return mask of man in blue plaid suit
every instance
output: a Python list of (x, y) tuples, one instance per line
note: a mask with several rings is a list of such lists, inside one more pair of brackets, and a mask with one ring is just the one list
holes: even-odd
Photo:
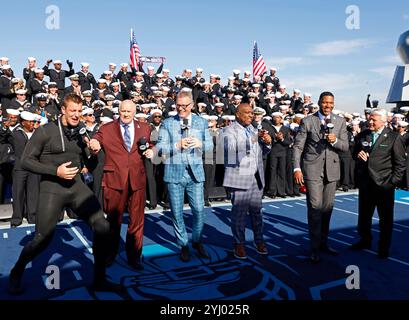
[(202, 152), (213, 152), (213, 143), (208, 130), (208, 122), (204, 119), (192, 113), (193, 101), (191, 90), (185, 89), (178, 93), (176, 101), (176, 106), (178, 113), (175, 117), (168, 118), (163, 122), (156, 147), (159, 155), (165, 159), (165, 171), (164, 180), (167, 185), (170, 205), (173, 216), (172, 217), (177, 243), (181, 248), (181, 252), (180, 257), (183, 262), (189, 261), (189, 256), (188, 237), (183, 217), (184, 195), (186, 191), (193, 216), (192, 239), (192, 247), (197, 250), (200, 257), (205, 258), (209, 258), (208, 254), (200, 241), (204, 223), (204, 183), (205, 179), (203, 167), (202, 156)]
[(267, 249), (263, 240), (263, 222), (261, 210), (263, 190), (265, 183), (264, 179), (263, 156), (271, 151), (271, 144), (272, 140), (266, 130), (256, 131), (252, 124), (254, 116), (252, 107), (248, 104), (240, 104), (236, 111), (236, 122), (225, 128), (218, 145), (224, 149), (224, 154), (225, 172), (223, 185), (227, 188), (231, 195), (232, 209), (231, 227), (234, 240), (234, 256), (240, 259), (247, 259), (245, 247), (245, 237), (246, 217), (248, 212), (251, 215), (254, 238), (254, 242), (256, 249), (259, 254), (268, 254)]

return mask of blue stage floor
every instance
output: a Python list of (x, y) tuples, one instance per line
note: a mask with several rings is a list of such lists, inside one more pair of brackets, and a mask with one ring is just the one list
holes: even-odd
[[(320, 264), (313, 265), (308, 261), (309, 247), (306, 214), (306, 204), (304, 199), (264, 201), (264, 232), (269, 251), (267, 256), (259, 256), (252, 245), (252, 234), (249, 228), (246, 234), (248, 241), (247, 249), (249, 260), (237, 260), (232, 253), (232, 240), (230, 228), (230, 205), (206, 209), (207, 215), (203, 241), (211, 256), (211, 260), (202, 260), (191, 250), (192, 260), (188, 263), (181, 262), (178, 257), (179, 250), (174, 246), (174, 236), (169, 212), (145, 214), (145, 235), (143, 252), (145, 271), (137, 272), (127, 267), (123, 242), (117, 260), (108, 270), (109, 277), (127, 286), (127, 293), (121, 296), (111, 293), (95, 293), (88, 289), (92, 278), (92, 232), (82, 221), (63, 222), (58, 226), (52, 245), (28, 266), (23, 281), (26, 292), (19, 297), (9, 296), (6, 291), (8, 274), (23, 246), (34, 236), (34, 226), (28, 226), (11, 229), (0, 229), (0, 300), (17, 299), (90, 300), (121, 300), (125, 299), (142, 300), (196, 300), (223, 299), (236, 300), (241, 299), (264, 300), (276, 299), (317, 300), (362, 299), (409, 299), (409, 249), (407, 245), (409, 241), (409, 192), (400, 191), (396, 192), (394, 231), (390, 259), (381, 261), (376, 255), (377, 238), (379, 234), (377, 215), (373, 221), (373, 249), (360, 252), (349, 251), (348, 246), (358, 240), (356, 231), (357, 219), (357, 193), (337, 193), (333, 216), (331, 221), (330, 244), (341, 253), (338, 257), (323, 255)], [(48, 290), (44, 284), (47, 277), (46, 271), (47, 265), (57, 265), (60, 270), (60, 289)], [(350, 265), (358, 266), (360, 273), (360, 290), (348, 290), (344, 284), (348, 275), (345, 269)], [(186, 210), (186, 224), (189, 231), (192, 222), (190, 211)], [(127, 228), (124, 223), (122, 233), (124, 237)]]

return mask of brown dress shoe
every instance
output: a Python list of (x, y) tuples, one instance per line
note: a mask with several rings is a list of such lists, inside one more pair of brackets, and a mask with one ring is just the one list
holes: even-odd
[(257, 252), (262, 255), (267, 255), (268, 253), (268, 251), (266, 247), (264, 242), (259, 242), (261, 243), (255, 244), (255, 245)]
[(235, 244), (234, 251), (234, 256), (239, 259), (247, 259), (247, 257), (245, 247), (243, 244)]

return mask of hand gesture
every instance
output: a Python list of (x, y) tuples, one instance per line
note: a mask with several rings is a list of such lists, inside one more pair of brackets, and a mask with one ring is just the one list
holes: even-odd
[(303, 175), (301, 171), (295, 171), (294, 174), (294, 179), (297, 184), (302, 186), (303, 185), (304, 185)]
[(63, 179), (70, 180), (74, 179), (79, 170), (77, 167), (67, 167), (73, 162), (70, 162), (72, 161), (61, 164), (57, 169), (57, 176)]

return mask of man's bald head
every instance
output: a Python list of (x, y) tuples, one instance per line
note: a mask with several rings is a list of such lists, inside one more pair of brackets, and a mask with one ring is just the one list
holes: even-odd
[(132, 122), (136, 113), (136, 106), (134, 102), (130, 100), (125, 100), (120, 104), (119, 109), (119, 113), (121, 122), (125, 124), (128, 124)]
[(239, 105), (236, 110), (236, 118), (242, 125), (247, 126), (251, 124), (254, 118), (254, 114), (252, 106), (251, 106), (247, 103), (243, 103)]

